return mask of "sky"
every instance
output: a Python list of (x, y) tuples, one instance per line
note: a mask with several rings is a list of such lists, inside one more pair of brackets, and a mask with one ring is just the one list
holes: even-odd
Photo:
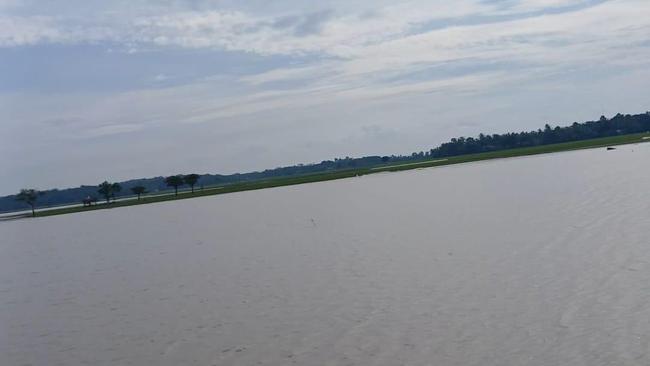
[(650, 1), (646, 0), (345, 0), (111, 0), (0, 0), (0, 194), (10, 194), (27, 187), (43, 189), (182, 173), (227, 173), (251, 171), (349, 156), (404, 154), (429, 149), (452, 137), (537, 129), (545, 124), (565, 125), (620, 113), (642, 113), (650, 109)]

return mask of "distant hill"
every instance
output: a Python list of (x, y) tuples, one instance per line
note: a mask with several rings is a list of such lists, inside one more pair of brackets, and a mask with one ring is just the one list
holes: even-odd
[[(390, 162), (414, 161), (509, 149), (583, 140), (650, 131), (650, 111), (642, 114), (632, 115), (618, 114), (609, 120), (603, 116), (599, 120), (580, 123), (575, 122), (569, 126), (561, 127), (552, 127), (548, 124), (536, 131), (486, 135), (481, 133), (476, 137), (464, 137), (454, 138), (426, 152), (415, 152), (409, 155), (373, 156), (328, 160), (313, 164), (302, 164), (254, 172), (228, 175), (208, 174), (201, 175), (197, 187), (220, 185), (282, 177), (286, 177), (340, 170), (378, 166)], [(86, 196), (98, 197), (97, 186), (82, 186), (75, 188), (45, 190), (45, 195), (38, 199), (38, 208), (78, 203)], [(130, 180), (121, 182), (122, 190), (115, 197), (132, 196), (130, 188), (139, 185), (144, 186), (151, 193), (170, 190), (164, 183), (164, 177), (156, 177)], [(24, 203), (16, 201), (16, 195), (0, 197), (0, 213), (28, 209)]]

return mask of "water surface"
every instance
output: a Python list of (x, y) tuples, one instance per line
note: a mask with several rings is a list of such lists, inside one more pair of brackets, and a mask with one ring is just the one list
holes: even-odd
[(586, 365), (650, 365), (650, 155), (650, 145), (629, 145), (610, 152), (598, 149), (366, 176), (358, 178), (44, 218), (0, 222), (0, 365), (421, 365)]

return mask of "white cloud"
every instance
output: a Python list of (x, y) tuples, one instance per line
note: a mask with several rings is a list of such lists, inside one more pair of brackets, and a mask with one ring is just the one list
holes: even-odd
[(253, 85), (257, 85), (280, 81), (294, 81), (319, 78), (331, 74), (334, 70), (333, 63), (319, 63), (315, 65), (299, 67), (281, 68), (275, 69), (258, 74), (248, 75), (241, 78), (240, 81)]
[(526, 0), (524, 1), (510, 1), (509, 11), (519, 11), (523, 12), (536, 11), (543, 9), (550, 9), (574, 6), (587, 4), (592, 0)]
[[(648, 55), (648, 48), (631, 46), (650, 41), (650, 16), (650, 2), (643, 0), (612, 0), (590, 7), (587, 0), (525, 0), (488, 3), (480, 0), (438, 1), (413, 0), (399, 3), (381, 2), (374, 9), (369, 2), (348, 13), (324, 12), (315, 8), (302, 14), (276, 13), (270, 16), (235, 9), (192, 11), (176, 6), (168, 14), (160, 15), (166, 8), (138, 2), (140, 6), (119, 20), (103, 15), (77, 22), (57, 16), (0, 16), (0, 47), (51, 43), (108, 42), (121, 44), (131, 52), (143, 47), (164, 47), (211, 48), (251, 52), (263, 55), (299, 55), (308, 53), (325, 57), (321, 60), (296, 67), (282, 67), (254, 75), (242, 76), (240, 81), (252, 87), (261, 87), (272, 82), (296, 82), (309, 83), (308, 90), (358, 89), (369, 86), (381, 89), (383, 80), (461, 61), (480, 66), (496, 63), (514, 63), (535, 69), (544, 68), (550, 70), (597, 62), (628, 64), (644, 63)], [(584, 4), (582, 10), (468, 25), (433, 27), (428, 31), (427, 24), (439, 20), (460, 19), (504, 13), (515, 14), (543, 9), (562, 8)], [(310, 14), (320, 14), (318, 31), (296, 34), (295, 26), (308, 18)], [(163, 81), (169, 77), (160, 73), (154, 80)]]
[[(371, 44), (346, 47), (338, 46), (328, 50), (340, 59), (317, 65), (327, 72), (329, 79), (344, 76), (348, 79), (361, 78), (367, 82), (372, 75), (407, 74), (424, 68), (469, 60), (478, 65), (500, 62), (524, 64), (534, 68), (543, 67), (551, 69), (597, 63), (647, 63), (648, 57), (649, 49), (634, 46), (650, 40), (650, 17), (639, 18), (638, 14), (650, 14), (650, 1), (621, 0), (608, 2), (582, 11), (540, 16), (494, 23), (451, 27), (408, 35)], [(288, 80), (306, 77), (315, 67), (298, 68), (284, 68), (245, 78), (246, 81), (258, 82)], [(635, 19), (634, 27), (630, 25), (630, 19)]]
[(349, 56), (353, 61), (346, 66), (350, 72), (356, 72), (402, 68), (411, 64), (446, 62), (465, 59), (525, 61), (534, 63), (582, 61), (599, 61), (612, 57), (611, 47), (650, 39), (650, 18), (638, 19), (634, 27), (630, 27), (629, 19), (637, 18), (639, 13), (650, 14), (650, 2), (642, 1), (617, 1), (603, 4), (583, 11), (536, 17), (490, 24), (454, 27), (418, 34), (363, 48), (354, 49)]
[(168, 80), (171, 78), (168, 75), (164, 74), (158, 74), (154, 77), (154, 81), (159, 82), (163, 82)]
[(49, 17), (26, 17), (0, 17), (0, 29), (3, 29), (0, 33), (0, 46), (10, 47), (15, 46), (20, 46), (31, 45), (39, 43), (46, 43), (60, 40), (65, 36), (56, 27)]
[[(412, 0), (394, 3), (388, 2), (362, 2), (351, 12), (336, 12), (337, 2), (330, 2), (334, 10), (326, 11), (329, 2), (324, 2), (312, 11), (304, 10), (298, 14), (287, 11), (268, 15), (233, 9), (220, 9), (203, 5), (199, 11), (173, 3), (165, 7), (159, 3), (141, 2), (126, 5), (117, 1), (114, 9), (106, 2), (105, 7), (84, 13), (72, 12), (73, 4), (66, 7), (61, 4), (59, 11), (49, 15), (15, 16), (0, 13), (0, 23), (3, 27), (0, 46), (16, 46), (39, 43), (77, 43), (107, 41), (132, 45), (149, 45), (197, 48), (214, 48), (249, 51), (264, 54), (289, 54), (311, 52), (335, 55), (345, 54), (357, 47), (381, 43), (401, 37), (432, 21), (455, 19), (506, 13), (511, 14), (585, 3), (585, 0), (525, 0), (508, 2), (512, 5), (505, 10), (497, 3), (490, 4), (479, 0), (457, 0), (452, 2), (445, 0)], [(310, 23), (319, 23), (314, 32), (298, 33), (296, 27), (310, 27)], [(88, 6), (79, 6), (82, 10)]]
[[(247, 86), (242, 91), (213, 101), (211, 88), (223, 81), (207, 80), (188, 86), (122, 94), (97, 104), (98, 110), (86, 113), (102, 119), (105, 114), (116, 121), (134, 123), (144, 109), (148, 116), (159, 114), (163, 121), (172, 114), (177, 122), (200, 122), (275, 109), (333, 103), (338, 101), (383, 98), (442, 90), (453, 92), (479, 91), (515, 80), (539, 78), (557, 71), (592, 63), (602, 63), (634, 65), (647, 62), (650, 50), (624, 46), (650, 40), (650, 18), (637, 15), (650, 13), (650, 3), (643, 0), (615, 0), (574, 12), (536, 16), (493, 23), (436, 28), (415, 33), (409, 32), (413, 26), (431, 19), (462, 16), (486, 9), (487, 5), (473, 1), (462, 1), (453, 6), (439, 2), (414, 8), (404, 5), (389, 5), (370, 14), (351, 14), (328, 19), (318, 34), (296, 35), (285, 25), (276, 28), (271, 19), (238, 11), (183, 12), (162, 16), (139, 17), (131, 25), (136, 31), (128, 39), (129, 44), (152, 43), (161, 46), (216, 47), (254, 52), (265, 54), (319, 52), (331, 58), (297, 67), (282, 67), (258, 74), (241, 77), (239, 81)], [(58, 39), (64, 42), (74, 42), (77, 37), (96, 40), (102, 37), (121, 39), (118, 35), (98, 28), (90, 32), (61, 32), (52, 26), (53, 19), (38, 17), (32, 19), (36, 25), (23, 32), (23, 41), (29, 43)], [(459, 76), (440, 76), (411, 80), (399, 78), (411, 73), (452, 64), (461, 61), (480, 66), (496, 63), (517, 64), (520, 68), (498, 71), (470, 70)], [(583, 1), (530, 0), (517, 2), (512, 5), (522, 9), (536, 9), (542, 7), (576, 5)], [(269, 82), (297, 82), (303, 84), (284, 90), (258, 90)], [(169, 79), (166, 74), (158, 74), (153, 80), (162, 81)], [(175, 113), (169, 106), (179, 106)], [(167, 112), (156, 113), (157, 108)], [(633, 27), (629, 19), (635, 19)]]

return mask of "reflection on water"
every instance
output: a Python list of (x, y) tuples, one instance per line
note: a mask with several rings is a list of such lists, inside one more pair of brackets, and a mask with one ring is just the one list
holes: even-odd
[(600, 149), (376, 175), (336, 181), (70, 215), (0, 223), (0, 365), (234, 365), (645, 365), (650, 364), (648, 345), (650, 341), (650, 252), (647, 237), (650, 225), (650, 146), (634, 145), (611, 151)]

